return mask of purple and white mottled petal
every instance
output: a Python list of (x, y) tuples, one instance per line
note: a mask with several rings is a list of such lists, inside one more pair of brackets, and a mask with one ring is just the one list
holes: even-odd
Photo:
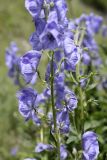
[(25, 7), (32, 16), (33, 17), (38, 17), (40, 14), (43, 3), (43, 0), (25, 0)]
[(98, 139), (96, 134), (92, 131), (88, 131), (84, 133), (82, 137), (82, 141), (83, 153), (83, 160), (96, 160), (98, 156), (99, 152), (99, 147), (98, 140), (96, 139)]
[(78, 101), (75, 94), (70, 90), (66, 87), (65, 90), (65, 98), (67, 105), (67, 107), (70, 112), (74, 110), (76, 107), (77, 109), (77, 105)]
[(37, 70), (37, 66), (38, 67), (41, 56), (41, 53), (40, 52), (35, 50), (30, 50), (32, 51), (28, 51), (23, 57), (21, 57), (19, 61), (21, 73), (23, 76), (26, 82), (29, 83), (31, 82), (35, 75)]

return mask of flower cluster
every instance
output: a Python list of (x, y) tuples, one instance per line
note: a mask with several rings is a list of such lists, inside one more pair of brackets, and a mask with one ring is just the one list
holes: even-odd
[[(16, 45), (12, 43), (10, 48), (6, 52), (6, 64), (9, 69), (9, 75), (14, 76), (16, 72), (15, 67), (19, 71), (26, 83), (26, 86), (19, 91), (17, 94), (19, 105), (19, 110), (20, 114), (24, 117), (27, 122), (30, 119), (38, 126), (44, 127), (46, 125), (49, 127), (50, 133), (53, 137), (54, 141), (51, 145), (47, 139), (46, 143), (41, 140), (35, 147), (35, 152), (38, 153), (45, 151), (53, 152), (57, 152), (58, 160), (65, 160), (69, 155), (69, 151), (68, 151), (63, 137), (67, 138), (67, 137), (72, 131), (75, 127), (77, 138), (78, 138), (80, 133), (83, 140), (79, 139), (82, 141), (82, 154), (81, 156), (83, 160), (94, 160), (98, 157), (99, 151), (99, 146), (96, 134), (92, 131), (84, 131), (84, 112), (86, 105), (84, 108), (84, 95), (82, 95), (82, 90), (87, 83), (87, 75), (83, 74), (88, 74), (90, 71), (88, 67), (92, 65), (96, 68), (101, 64), (101, 59), (98, 52), (98, 46), (95, 40), (95, 35), (102, 29), (104, 35), (106, 34), (107, 30), (105, 26), (102, 27), (103, 17), (97, 16), (92, 13), (88, 15), (83, 14), (82, 16), (78, 18), (73, 20), (69, 20), (66, 15), (68, 10), (66, 0), (25, 0), (25, 6), (28, 11), (32, 17), (35, 27), (35, 31), (30, 37), (30, 43), (33, 48), (18, 59), (16, 55), (17, 49)], [(36, 79), (40, 76), (38, 71), (38, 67), (42, 58), (42, 54), (48, 55), (49, 61), (46, 68), (45, 79), (44, 81), (46, 85), (42, 93), (38, 93), (36, 90), (31, 87), (26, 87), (29, 85), (37, 83)], [(89, 72), (84, 71), (83, 66), (88, 68)], [(79, 119), (73, 115), (78, 114)], [(28, 158), (24, 160), (33, 160), (32, 158)], [(76, 122), (76, 118), (78, 119)], [(45, 122), (43, 121), (45, 118)]]

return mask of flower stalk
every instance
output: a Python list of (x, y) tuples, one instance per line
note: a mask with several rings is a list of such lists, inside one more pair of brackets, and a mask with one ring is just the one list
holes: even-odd
[(60, 160), (60, 147), (59, 132), (57, 126), (57, 122), (56, 117), (57, 119), (56, 114), (56, 112), (54, 100), (54, 71), (53, 67), (54, 57), (54, 52), (52, 52), (51, 67), (51, 95), (52, 109), (53, 117), (54, 129), (55, 135), (57, 146), (56, 145), (57, 149), (58, 160)]

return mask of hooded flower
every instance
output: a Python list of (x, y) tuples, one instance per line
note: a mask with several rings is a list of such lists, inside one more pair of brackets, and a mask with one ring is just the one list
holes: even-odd
[(66, 17), (66, 15), (68, 10), (67, 5), (65, 0), (55, 0), (55, 7), (57, 12), (58, 18), (60, 22), (60, 23), (64, 21)]
[(6, 66), (7, 66), (9, 70), (8, 74), (10, 77), (14, 77), (16, 70), (15, 66), (19, 65), (18, 64), (18, 58), (16, 54), (18, 50), (17, 46), (15, 42), (11, 42), (10, 47), (6, 49), (6, 58), (5, 56), (6, 60)]
[(18, 64), (19, 58), (16, 53), (17, 53), (18, 49), (19, 50), (15, 42), (11, 42), (9, 48), (6, 49), (5, 60), (6, 62), (6, 66), (8, 67), (8, 76), (14, 79), (15, 84), (19, 84), (19, 65)]
[(46, 20), (42, 18), (36, 18), (34, 19), (36, 30), (33, 34), (32, 32), (32, 35), (31, 35), (29, 40), (31, 45), (32, 45), (33, 49), (39, 51), (42, 49), (43, 49), (43, 45), (41, 41), (40, 40), (40, 36), (44, 30), (46, 24)]
[(68, 90), (70, 89), (66, 87), (65, 90), (65, 101), (67, 106), (66, 106), (70, 112), (74, 110), (77, 106), (78, 101), (74, 93), (70, 90)]
[(83, 52), (82, 55), (82, 60), (85, 65), (89, 65), (91, 61), (91, 58), (87, 52)]
[(64, 92), (65, 86), (64, 82), (65, 78), (64, 73), (60, 73), (56, 75), (55, 78), (54, 82), (55, 86), (54, 88), (55, 90), (56, 102), (56, 106), (59, 110), (59, 108), (63, 108), (62, 100), (63, 102), (64, 100)]
[(12, 156), (16, 156), (19, 149), (18, 146), (16, 146), (12, 148), (10, 152)]
[(68, 109), (66, 108), (62, 109), (61, 111), (57, 112), (57, 124), (59, 128), (61, 133), (65, 134), (69, 132), (70, 123)]
[(59, 48), (61, 45), (61, 35), (58, 29), (57, 25), (54, 21), (52, 22), (47, 24), (43, 33), (41, 34), (40, 39), (41, 43), (43, 44), (43, 48), (46, 49), (54, 50), (55, 49)]
[(50, 151), (53, 150), (54, 147), (52, 145), (48, 144), (38, 143), (36, 147), (35, 148), (35, 152), (38, 153), (39, 153), (46, 150)]
[(17, 97), (19, 102), (19, 111), (20, 113), (25, 119), (26, 120), (32, 119), (35, 123), (39, 125), (40, 123), (40, 121), (38, 117), (37, 118), (37, 114), (36, 111), (38, 107), (37, 104), (37, 99), (36, 101), (37, 97), (37, 92), (31, 88), (26, 88), (24, 89), (23, 89), (17, 93)]
[(49, 88), (45, 88), (42, 93), (38, 94), (37, 98), (37, 102), (38, 104), (45, 103), (47, 99), (48, 100), (50, 98), (51, 94), (51, 92)]
[(26, 8), (33, 18), (38, 17), (39, 17), (42, 7), (43, 3), (43, 0), (25, 0), (25, 6)]
[(61, 160), (65, 160), (67, 158), (68, 152), (67, 154), (66, 146), (65, 145), (61, 145), (60, 148), (60, 156)]
[(96, 160), (98, 156), (99, 152), (99, 145), (97, 140), (97, 136), (94, 132), (90, 131), (88, 131), (84, 133), (82, 137), (82, 141), (83, 153), (83, 160)]
[(105, 25), (103, 25), (102, 28), (102, 33), (103, 37), (107, 37), (107, 26)]
[(66, 58), (65, 63), (65, 68), (66, 70), (70, 70), (75, 71), (76, 67), (76, 64), (80, 61), (80, 57), (81, 49), (75, 45), (73, 40), (69, 37), (65, 37), (64, 43), (65, 57)]
[(41, 57), (41, 53), (40, 52), (35, 50), (30, 50), (32, 51), (28, 51), (23, 57), (21, 57), (19, 61), (21, 73), (23, 76), (26, 82), (29, 83), (34, 79), (36, 78), (34, 77), (38, 75), (36, 75), (38, 65)]

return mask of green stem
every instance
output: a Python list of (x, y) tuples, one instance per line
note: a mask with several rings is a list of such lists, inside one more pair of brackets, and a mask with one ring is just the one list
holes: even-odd
[(73, 120), (73, 125), (77, 135), (78, 135), (78, 132), (75, 120), (75, 110), (72, 114)]
[(40, 134), (40, 138), (42, 143), (44, 143), (44, 136), (43, 131), (43, 127), (41, 127)]
[(82, 89), (80, 85), (79, 90), (80, 100), (81, 114), (81, 134), (85, 133), (84, 132), (84, 109), (83, 98)]
[(54, 68), (53, 67), (54, 63), (53, 65), (54, 57), (54, 52), (52, 52), (51, 67), (51, 95), (52, 109), (53, 114), (54, 128), (55, 133), (56, 143), (57, 147), (56, 145), (57, 148), (58, 160), (60, 160), (60, 147), (59, 132), (57, 126), (56, 116), (56, 112), (54, 100)]
[(84, 111), (83, 98), (83, 94), (81, 86), (79, 82), (80, 80), (80, 62), (79, 62), (76, 67), (76, 77), (79, 84), (78, 86), (79, 88), (79, 98), (80, 108), (81, 114), (80, 112), (81, 116), (81, 134), (85, 133), (84, 132)]

